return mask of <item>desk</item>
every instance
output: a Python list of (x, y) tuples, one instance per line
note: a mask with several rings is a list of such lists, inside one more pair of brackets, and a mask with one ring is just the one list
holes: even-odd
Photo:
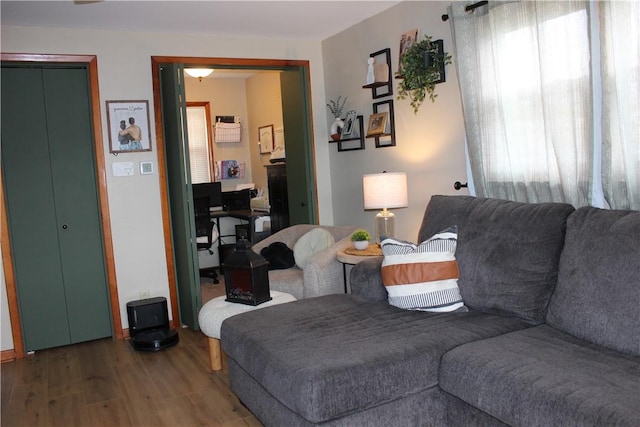
[(259, 232), (255, 232), (255, 223), (256, 219), (266, 216), (270, 213), (254, 211), (248, 209), (246, 210), (212, 211), (210, 213), (210, 217), (215, 220), (216, 225), (219, 237), (219, 246), (221, 245), (222, 238), (231, 236), (236, 237), (236, 234), (221, 235), (219, 219), (227, 217), (243, 220), (248, 222), (248, 227), (247, 240), (252, 244), (254, 244), (270, 235), (270, 231)]
[(356, 250), (352, 246), (338, 251), (336, 257), (337, 261), (343, 263), (343, 276), (345, 293), (348, 293), (347, 284), (347, 280), (346, 265), (355, 265), (362, 261), (369, 259), (382, 259), (382, 250), (376, 245), (369, 245), (368, 249), (361, 251)]

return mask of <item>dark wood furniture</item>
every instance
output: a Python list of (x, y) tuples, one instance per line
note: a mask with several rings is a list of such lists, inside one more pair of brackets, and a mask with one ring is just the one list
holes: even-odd
[(288, 196), (286, 163), (280, 163), (266, 166), (268, 183), (271, 223), (271, 234), (290, 226)]

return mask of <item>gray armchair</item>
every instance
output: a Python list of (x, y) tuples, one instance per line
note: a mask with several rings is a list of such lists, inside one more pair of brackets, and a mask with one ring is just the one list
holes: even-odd
[(295, 266), (288, 269), (269, 271), (270, 289), (291, 294), (298, 299), (310, 298), (322, 295), (344, 293), (344, 282), (342, 264), (336, 260), (337, 252), (350, 246), (350, 235), (359, 227), (353, 226), (327, 226), (304, 224), (299, 224), (284, 229), (257, 243), (252, 247), (253, 251), (259, 254), (262, 249), (275, 242), (283, 242), (293, 250), (296, 241), (306, 233), (315, 228), (324, 228), (333, 235), (335, 242), (333, 246), (313, 255), (303, 270)]

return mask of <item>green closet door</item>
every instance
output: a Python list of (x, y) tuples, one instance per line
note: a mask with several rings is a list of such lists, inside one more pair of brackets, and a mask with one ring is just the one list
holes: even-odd
[(112, 335), (108, 289), (102, 239), (99, 204), (96, 182), (95, 160), (88, 78), (86, 69), (44, 69), (43, 73), (49, 142), (58, 227), (62, 269), (64, 273), (64, 281), (71, 342), (75, 343)]
[(54, 69), (10, 67), (3, 64), (2, 73), (2, 166), (22, 331), (26, 351), (48, 348), (112, 335), (97, 193), (86, 69)]
[(49, 155), (42, 73), (40, 69), (16, 69), (3, 67), (1, 80), (2, 100), (1, 112), (2, 118), (2, 167), (14, 265), (25, 349), (29, 351), (66, 344), (70, 342), (63, 282), (62, 269), (59, 258), (58, 231)]

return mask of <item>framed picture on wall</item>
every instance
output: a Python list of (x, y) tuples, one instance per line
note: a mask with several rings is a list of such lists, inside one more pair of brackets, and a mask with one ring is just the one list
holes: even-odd
[(275, 131), (274, 146), (274, 150), (278, 148), (279, 147), (283, 149), (285, 148), (284, 129), (285, 128), (276, 128)]
[(345, 119), (343, 128), (341, 134), (341, 138), (348, 138), (353, 137), (356, 126), (356, 122), (355, 124), (357, 113), (355, 110), (350, 110), (347, 114)]
[(400, 41), (399, 52), (398, 75), (402, 76), (403, 73), (402, 68), (402, 57), (408, 50), (412, 45), (418, 41), (418, 28), (406, 32), (401, 36)]
[(369, 137), (378, 136), (383, 134), (385, 130), (387, 120), (388, 112), (382, 112), (378, 113), (376, 112), (369, 117), (369, 123), (367, 128), (367, 132), (366, 136)]
[(273, 151), (274, 147), (274, 129), (272, 124), (268, 125), (259, 127), (259, 139), (260, 153), (269, 153)]
[(391, 147), (396, 145), (395, 138), (395, 130), (394, 107), (393, 100), (381, 101), (373, 104), (373, 109), (374, 115), (379, 114), (383, 114), (386, 116), (387, 120), (384, 126), (384, 132), (378, 135), (375, 135), (375, 144), (376, 148), (387, 147)]
[(110, 152), (116, 154), (126, 152), (132, 152), (151, 151), (151, 139), (148, 101), (144, 100), (122, 101), (119, 100), (115, 101), (106, 101), (107, 115), (107, 122), (110, 146)]

